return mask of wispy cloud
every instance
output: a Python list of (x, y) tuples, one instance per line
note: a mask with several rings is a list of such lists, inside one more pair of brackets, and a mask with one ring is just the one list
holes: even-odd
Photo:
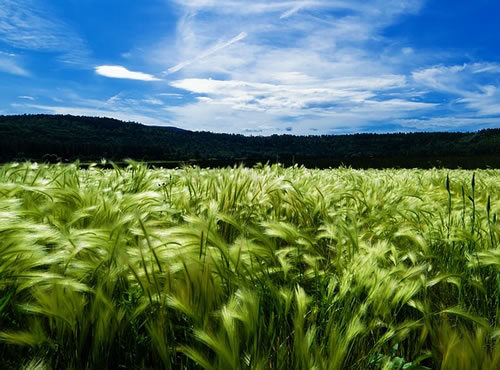
[(169, 124), (166, 120), (162, 120), (151, 116), (124, 111), (118, 111), (77, 106), (59, 106), (45, 105), (27, 104), (23, 107), (32, 108), (53, 114), (62, 114), (95, 116), (102, 117), (113, 118), (125, 121), (131, 121), (138, 122), (150, 125), (156, 125), (160, 126)]
[[(407, 85), (405, 76), (395, 75), (358, 78), (341, 78), (322, 81), (313, 80), (304, 76), (292, 75), (289, 83), (274, 84), (232, 80), (228, 81), (208, 79), (185, 79), (172, 82), (173, 87), (187, 90), (199, 96), (197, 102), (182, 106), (167, 108), (179, 122), (192, 129), (207, 130), (205, 124), (209, 123), (213, 126), (212, 130), (231, 130), (248, 134), (258, 132), (268, 134), (281, 132), (287, 128), (292, 128), (295, 134), (310, 134), (309, 128), (315, 127), (322, 133), (347, 132), (354, 132), (371, 123), (409, 117), (418, 112), (425, 113), (435, 108), (436, 104), (391, 97), (391, 92), (396, 92)], [(385, 93), (390, 96), (380, 101), (380, 96)], [(217, 120), (206, 121), (207, 117), (217, 117)], [(262, 129), (263, 124), (268, 128)]]
[(51, 6), (32, 0), (2, 0), (0, 8), (0, 40), (13, 47), (19, 49), (46, 51), (51, 51), (60, 53), (60, 59), (69, 63), (76, 63), (81, 64), (88, 58), (89, 52), (83, 40), (67, 25), (62, 21), (54, 17), (52, 13), (47, 9)]
[(137, 80), (146, 81), (160, 81), (162, 80), (150, 74), (139, 72), (131, 71), (126, 68), (122, 66), (114, 65), (103, 65), (95, 67), (95, 70), (97, 74), (110, 78), (125, 79)]
[(458, 99), (458, 103), (465, 104), (469, 109), (474, 111), (480, 116), (498, 116), (497, 119), (498, 124), (500, 125), (500, 86), (487, 85), (480, 88), (480, 92), (467, 94), (465, 97)]
[(416, 83), (432, 89), (438, 91), (450, 94), (455, 97), (453, 104), (456, 106), (463, 105), (469, 110), (480, 116), (487, 116), (500, 115), (500, 64), (488, 63), (473, 63), (469, 64), (446, 66), (436, 66), (416, 71), (411, 75)]
[(6, 53), (0, 52), (0, 72), (3, 72), (16, 75), (23, 76), (29, 76), (29, 72), (19, 64), (15, 55)]

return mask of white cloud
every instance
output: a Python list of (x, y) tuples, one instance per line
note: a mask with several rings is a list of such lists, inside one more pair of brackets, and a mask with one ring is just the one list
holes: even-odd
[(114, 65), (103, 65), (95, 67), (95, 70), (97, 74), (110, 78), (127, 79), (146, 81), (160, 81), (161, 79), (155, 77), (155, 76), (141, 72), (137, 72), (131, 71), (122, 66)]
[(23, 96), (19, 96), (17, 97), (21, 99), (30, 100), (32, 101), (37, 100), (35, 98), (31, 96), (24, 95)]
[(364, 102), (363, 106), (359, 106), (354, 108), (354, 112), (358, 112), (367, 111), (374, 112), (376, 111), (381, 112), (383, 111), (393, 113), (399, 112), (400, 113), (408, 111), (409, 112), (414, 112), (420, 110), (428, 110), (437, 106), (438, 104), (419, 102), (410, 101), (401, 99), (391, 99), (389, 100), (380, 101), (370, 100)]
[(416, 83), (420, 84), (438, 91), (455, 95), (455, 105), (463, 104), (469, 110), (480, 116), (487, 116), (500, 115), (500, 65), (492, 63), (475, 63), (449, 66), (436, 66), (414, 72), (412, 76)]
[[(350, 109), (355, 105), (366, 101), (376, 95), (376, 91), (398, 88), (405, 86), (405, 77), (392, 75), (388, 76), (357, 78), (345, 78), (322, 81), (313, 80), (302, 75), (292, 75), (292, 80), (305, 81), (305, 83), (272, 84), (233, 80), (228, 81), (208, 79), (187, 79), (174, 81), (170, 84), (176, 88), (183, 89), (198, 94), (206, 94), (211, 100), (201, 99), (205, 102), (215, 104), (226, 104), (234, 109), (247, 110), (283, 112), (285, 114), (304, 114), (313, 107), (322, 105), (326, 106), (337, 105), (339, 109)], [(412, 104), (406, 105), (406, 109), (411, 106), (418, 110), (422, 105)], [(394, 110), (403, 105), (393, 104)]]
[[(457, 102), (465, 104), (469, 109), (476, 111), (478, 115), (483, 116), (500, 116), (500, 87), (499, 86), (488, 86), (481, 86), (481, 92), (475, 93), (470, 93), (465, 97), (458, 99)], [(497, 119), (500, 125), (500, 117)]]
[[(396, 98), (389, 98), (382, 101), (377, 100), (378, 94), (385, 92), (389, 93), (406, 86), (406, 77), (397, 75), (391, 75), (375, 77), (347, 77), (322, 81), (318, 81), (306, 75), (294, 74), (290, 76), (281, 76), (282, 80), (295, 81), (285, 84), (271, 84), (236, 80), (190, 79), (173, 81), (171, 86), (200, 95), (196, 102), (181, 106), (166, 108), (183, 127), (195, 130), (210, 130), (232, 132), (269, 134), (282, 132), (288, 127), (293, 127), (294, 134), (311, 134), (310, 128), (317, 128), (319, 133), (354, 132), (370, 122), (398, 119), (409, 117), (416, 112), (424, 112), (434, 109), (437, 105)], [(262, 124), (268, 126), (266, 130), (261, 129)]]
[(459, 80), (458, 73), (465, 70), (466, 65), (456, 65), (454, 66), (436, 66), (413, 72), (412, 75), (413, 79), (418, 83), (436, 90), (444, 91), (452, 93), (460, 93), (458, 86)]

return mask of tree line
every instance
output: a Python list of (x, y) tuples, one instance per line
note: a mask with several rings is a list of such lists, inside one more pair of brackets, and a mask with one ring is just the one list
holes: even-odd
[(292, 135), (279, 135), (250, 137), (234, 134), (218, 134), (207, 132), (194, 132), (172, 127), (147, 126), (134, 122), (125, 122), (109, 118), (63, 115), (22, 115), (0, 116), (0, 162), (16, 160), (58, 161), (94, 161), (104, 158), (115, 161), (120, 161), (126, 158), (143, 161), (225, 161), (229, 162), (276, 161), (290, 163), (343, 163), (348, 165), (352, 163), (387, 162), (403, 167), (413, 161), (434, 161), (439, 165), (440, 160), (451, 161), (449, 167), (469, 167), (460, 163), (464, 161), (481, 164), (476, 167), (500, 167), (500, 129), (490, 129), (467, 133), (459, 132), (371, 134), (296, 136)]

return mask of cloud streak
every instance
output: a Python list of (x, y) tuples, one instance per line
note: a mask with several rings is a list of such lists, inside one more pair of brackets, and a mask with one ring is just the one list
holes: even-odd
[(310, 3), (312, 2), (305, 1), (297, 3), (293, 8), (292, 8), (281, 14), (279, 18), (281, 19), (285, 19), (290, 17), (302, 9), (309, 5), (314, 5)]
[(186, 61), (180, 63), (168, 69), (164, 74), (166, 75), (171, 74), (177, 72), (186, 67), (194, 63), (210, 56), (244, 39), (248, 36), (246, 32), (242, 32), (238, 34), (238, 35), (226, 42), (217, 44), (216, 45), (201, 53), (193, 59)]

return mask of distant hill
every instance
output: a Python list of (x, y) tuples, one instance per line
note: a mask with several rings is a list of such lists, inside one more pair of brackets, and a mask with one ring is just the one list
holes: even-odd
[[(339, 163), (352, 164), (356, 167), (369, 167), (371, 162), (375, 167), (402, 166), (421, 167), (420, 162), (440, 164), (450, 167), (500, 167), (500, 129), (491, 129), (470, 133), (443, 132), (439, 133), (410, 133), (300, 136), (286, 135), (274, 135), (266, 137), (248, 137), (241, 135), (189, 131), (173, 127), (157, 127), (105, 118), (64, 115), (17, 115), (13, 116), (0, 116), (0, 161), (24, 160), (71, 161), (78, 159), (85, 161), (94, 161), (102, 158), (117, 161), (127, 158), (149, 161), (216, 161), (236, 162), (277, 161), (291, 163), (317, 164), (321, 167)], [(451, 161), (449, 165), (442, 161)]]

